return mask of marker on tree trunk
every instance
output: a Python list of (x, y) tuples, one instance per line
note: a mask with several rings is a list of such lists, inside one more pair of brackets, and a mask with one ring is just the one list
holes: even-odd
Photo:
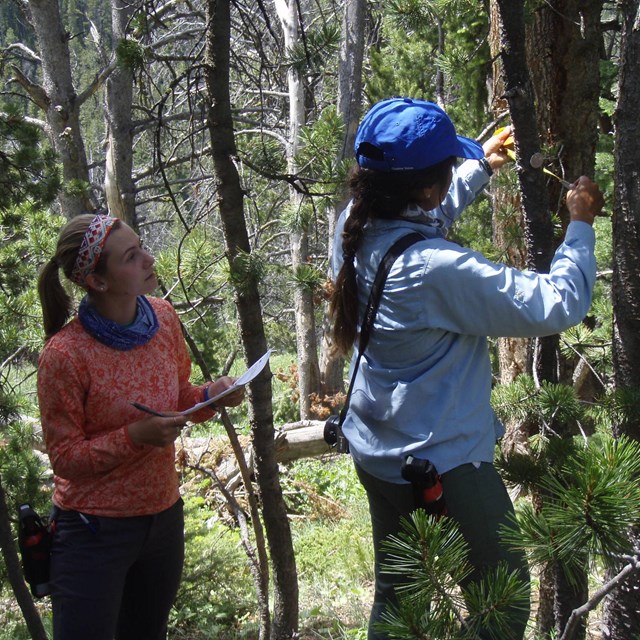
[[(568, 190), (572, 188), (572, 184), (549, 170), (545, 167), (543, 167), (544, 161), (544, 157), (541, 153), (537, 152), (530, 157), (530, 166), (535, 169), (539, 169), (541, 168), (544, 173), (552, 177), (560, 183), (564, 188)], [(509, 136), (505, 141), (503, 147), (508, 157), (514, 161), (516, 160), (516, 156), (514, 150), (513, 151), (514, 141), (513, 136)], [(501, 129), (498, 129), (495, 133), (499, 133)]]

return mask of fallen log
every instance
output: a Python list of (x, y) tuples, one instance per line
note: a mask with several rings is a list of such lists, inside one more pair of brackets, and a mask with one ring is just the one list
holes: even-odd
[(315, 457), (336, 453), (324, 440), (324, 421), (316, 421), (306, 420), (298, 422), (285, 424), (277, 433), (275, 438), (276, 454), (277, 462), (286, 463), (302, 458)]
[[(187, 465), (211, 467), (227, 490), (232, 491), (241, 484), (240, 472), (234, 455), (226, 445), (226, 439), (223, 435), (216, 437), (181, 438), (181, 442), (177, 442), (179, 458)], [(276, 458), (279, 463), (286, 464), (299, 459), (324, 456), (334, 454), (334, 450), (327, 445), (323, 437), (324, 421), (301, 421), (293, 423), (288, 423), (276, 430), (275, 438)], [(243, 445), (245, 461), (250, 471), (253, 472), (253, 448), (248, 437)]]
[[(225, 436), (207, 437), (189, 437), (186, 433), (176, 442), (177, 458), (184, 464), (201, 464), (212, 467), (218, 476), (228, 489), (232, 490), (240, 484), (240, 477), (237, 463)], [(300, 459), (332, 455), (336, 452), (325, 443), (323, 436), (325, 422), (312, 419), (285, 424), (276, 430), (275, 437), (276, 458), (279, 463), (287, 464)], [(44, 451), (41, 426), (37, 420), (29, 419), (35, 436), (34, 448), (45, 466), (49, 466), (47, 457)], [(253, 449), (249, 438), (245, 438), (246, 443), (242, 445), (248, 468), (253, 472)]]

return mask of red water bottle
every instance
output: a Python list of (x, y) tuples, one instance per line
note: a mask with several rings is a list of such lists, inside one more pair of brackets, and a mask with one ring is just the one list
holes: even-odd
[(50, 538), (50, 532), (34, 509), (26, 503), (19, 506), (18, 517), (18, 541), (21, 554), (24, 573), (26, 582), (30, 585), (31, 592), (35, 598), (41, 598), (49, 594)]
[(435, 467), (429, 460), (416, 458), (408, 454), (404, 460), (401, 469), (401, 473), (403, 478), (411, 483), (414, 489), (415, 502), (417, 508), (423, 508), (428, 514), (440, 517), (447, 514), (447, 509), (441, 479)]

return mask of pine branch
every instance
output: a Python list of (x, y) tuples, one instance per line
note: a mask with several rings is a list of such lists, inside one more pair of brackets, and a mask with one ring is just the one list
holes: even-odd
[(111, 73), (116, 69), (117, 61), (115, 58), (106, 66), (97, 73), (92, 82), (88, 85), (86, 89), (79, 94), (76, 101), (78, 105), (82, 105), (102, 87)]
[(15, 82), (24, 88), (37, 106), (46, 111), (48, 106), (49, 99), (47, 94), (43, 87), (27, 78), (18, 67), (12, 65), (13, 76), (8, 82)]
[[(603, 388), (605, 388), (605, 382), (599, 374), (584, 355), (577, 350), (571, 343), (561, 336), (561, 340), (563, 344), (577, 356), (588, 368), (593, 374)], [(601, 346), (599, 345), (585, 345), (588, 346)]]
[(640, 550), (636, 550), (635, 554), (630, 561), (617, 575), (595, 592), (591, 598), (583, 605), (573, 611), (561, 635), (558, 640), (570, 640), (575, 632), (582, 618), (597, 607), (600, 602), (630, 575), (640, 570)]
[(481, 141), (487, 137), (490, 137), (497, 126), (500, 122), (506, 118), (509, 114), (508, 109), (498, 114), (496, 118), (485, 127), (482, 131), (476, 138), (477, 141)]
[(176, 302), (172, 302), (172, 304), (177, 311), (186, 310), (191, 310), (196, 307), (203, 305), (207, 306), (224, 304), (225, 300), (226, 299), (218, 296), (210, 295), (195, 300)]
[[(41, 131), (45, 131), (46, 127), (46, 123), (44, 120), (27, 116), (20, 116), (19, 121), (37, 128)], [(0, 110), (0, 119), (4, 120), (8, 122), (15, 122), (17, 117), (13, 114), (11, 114)]]
[(25, 345), (21, 345), (15, 352), (9, 356), (7, 358), (4, 362), (0, 363), (0, 372), (4, 371), (4, 368), (11, 364), (12, 361), (16, 359), (26, 351), (27, 347)]
[(18, 56), (31, 62), (41, 63), (41, 58), (33, 50), (29, 48), (23, 43), (13, 43), (7, 47), (5, 51), (8, 53), (12, 53), (15, 51), (22, 55)]

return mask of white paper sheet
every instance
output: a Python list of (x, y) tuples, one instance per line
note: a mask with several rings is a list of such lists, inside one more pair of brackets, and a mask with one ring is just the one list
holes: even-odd
[(215, 403), (220, 399), (232, 393), (239, 388), (244, 386), (254, 379), (265, 367), (273, 350), (270, 349), (252, 365), (239, 377), (235, 380), (234, 384), (220, 393), (181, 412), (175, 413), (172, 412), (168, 413), (159, 412), (144, 405), (136, 402), (130, 403), (135, 407), (141, 411), (154, 415), (163, 417), (176, 416), (187, 416), (205, 407)]

